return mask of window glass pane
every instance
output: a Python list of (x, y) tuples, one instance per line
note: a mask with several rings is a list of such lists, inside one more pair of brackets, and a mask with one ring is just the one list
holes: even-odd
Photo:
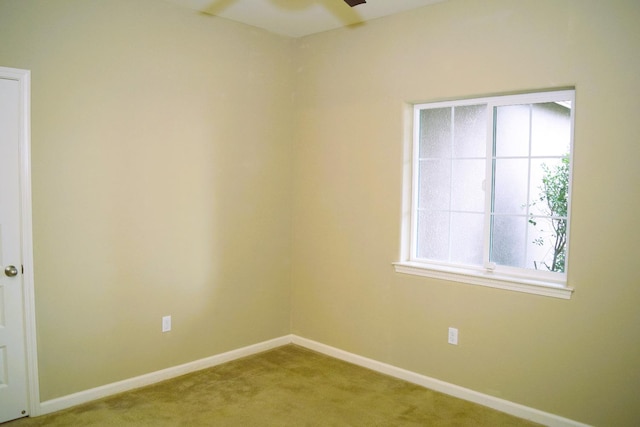
[(491, 253), (490, 260), (501, 265), (516, 267), (524, 267), (525, 255), (525, 245), (527, 222), (526, 216), (494, 216), (492, 226)]
[(451, 219), (451, 262), (473, 265), (482, 265), (483, 261), (483, 239), (484, 215), (480, 214), (466, 213), (453, 213)]
[(532, 156), (564, 156), (569, 152), (570, 146), (570, 140), (571, 124), (570, 119), (571, 115), (570, 102), (564, 102), (560, 103), (552, 102), (550, 103), (541, 103), (532, 105), (532, 127), (531, 131), (532, 139)]
[(452, 109), (448, 107), (447, 108), (429, 109), (422, 110), (420, 113), (420, 158), (451, 158), (451, 148), (452, 128), (451, 119)]
[(496, 115), (495, 146), (495, 156), (500, 157), (529, 156), (530, 118), (530, 105), (512, 105), (508, 106), (496, 107), (495, 111)]
[[(418, 105), (417, 128), (418, 159), (414, 159), (413, 168), (418, 186), (412, 219), (416, 225), (411, 241), (415, 258), (469, 265), (482, 265), (487, 258), (499, 265), (536, 271), (564, 271), (568, 209), (569, 164), (571, 144), (572, 91), (549, 93), (549, 97), (540, 93), (470, 100), (466, 106), (458, 102)], [(506, 268), (497, 272), (509, 275), (514, 271)], [(488, 199), (491, 210), (486, 213)], [(549, 277), (533, 274), (533, 277)]]
[(486, 105), (455, 107), (454, 114), (454, 149), (453, 157), (486, 157), (486, 151), (487, 127)]
[(459, 210), (480, 212), (484, 212), (485, 194), (482, 187), (485, 176), (486, 163), (484, 159), (466, 159), (462, 160), (454, 160), (452, 171), (451, 210)]
[(419, 185), (419, 208), (433, 210), (448, 210), (450, 205), (451, 166), (451, 160), (420, 160)]
[(528, 159), (499, 159), (494, 161), (495, 169), (493, 203), (493, 212), (498, 213), (526, 214), (528, 174)]
[(527, 246), (527, 263), (525, 267), (545, 271), (564, 272), (565, 268), (566, 248), (566, 220), (562, 219), (540, 218), (535, 217), (530, 219)]
[(436, 212), (420, 211), (418, 216), (416, 254), (417, 258), (423, 258), (442, 261), (448, 261), (449, 243), (449, 214), (446, 212)]

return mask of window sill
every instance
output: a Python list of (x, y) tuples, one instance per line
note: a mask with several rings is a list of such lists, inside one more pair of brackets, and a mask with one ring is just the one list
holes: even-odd
[(434, 266), (413, 262), (395, 262), (393, 264), (396, 272), (401, 273), (458, 282), (539, 295), (563, 299), (570, 299), (573, 292), (573, 288), (566, 287), (560, 284), (510, 276), (500, 275), (492, 272), (478, 271), (468, 269), (440, 266)]

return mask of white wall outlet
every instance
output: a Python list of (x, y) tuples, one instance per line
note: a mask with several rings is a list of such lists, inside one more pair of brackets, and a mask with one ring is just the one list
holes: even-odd
[(166, 332), (171, 331), (171, 317), (170, 315), (168, 316), (163, 316), (162, 319), (162, 332)]
[(453, 327), (449, 327), (448, 330), (448, 342), (449, 344), (458, 345), (458, 329)]

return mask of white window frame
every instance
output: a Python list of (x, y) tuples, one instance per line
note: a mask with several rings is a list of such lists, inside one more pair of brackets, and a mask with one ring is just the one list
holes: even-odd
[[(565, 299), (570, 299), (573, 291), (567, 284), (571, 207), (571, 194), (573, 170), (573, 152), (575, 105), (575, 89), (550, 91), (426, 103), (411, 105), (410, 119), (411, 131), (405, 147), (405, 160), (403, 206), (402, 236), (400, 261), (393, 263), (396, 272), (470, 284), (510, 290)], [(565, 262), (565, 273), (555, 273), (546, 271), (495, 265), (488, 261), (490, 240), (488, 237), (491, 218), (491, 181), (493, 165), (493, 141), (494, 135), (493, 116), (495, 107), (510, 105), (539, 103), (572, 100), (571, 113), (569, 188), (567, 212), (567, 256)], [(436, 108), (479, 105), (487, 105), (486, 183), (485, 217), (484, 266), (461, 265), (416, 258), (418, 184), (419, 176), (418, 161), (419, 153), (420, 111), (426, 108)]]

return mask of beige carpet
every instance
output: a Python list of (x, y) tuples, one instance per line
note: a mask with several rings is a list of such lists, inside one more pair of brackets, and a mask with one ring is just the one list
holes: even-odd
[(532, 426), (536, 424), (399, 380), (292, 345), (282, 347), (157, 384), (45, 416), (22, 419), (5, 424), (1, 427), (45, 426), (306, 426)]

